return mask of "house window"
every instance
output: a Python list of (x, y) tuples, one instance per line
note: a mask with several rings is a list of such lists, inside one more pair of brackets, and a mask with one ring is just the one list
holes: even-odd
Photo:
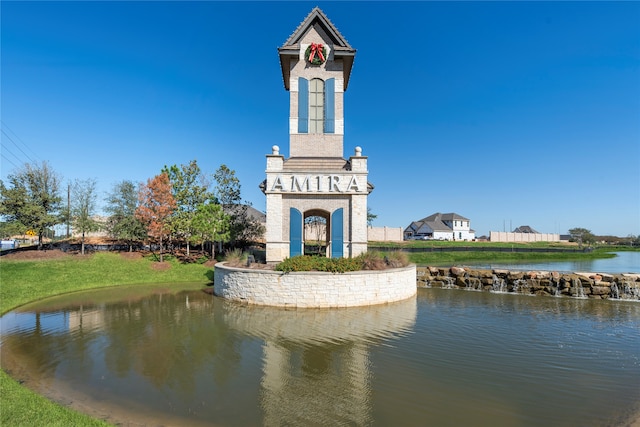
[(311, 79), (309, 86), (309, 133), (318, 134), (324, 133), (324, 81), (320, 79)]

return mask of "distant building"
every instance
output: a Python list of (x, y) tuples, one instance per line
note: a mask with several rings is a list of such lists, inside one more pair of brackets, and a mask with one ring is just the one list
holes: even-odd
[(547, 233), (541, 233), (529, 226), (526, 225), (518, 227), (511, 232), (504, 232), (490, 231), (490, 241), (495, 242), (514, 242), (518, 243), (535, 242), (556, 242), (561, 241), (561, 237), (559, 234)]
[(246, 214), (248, 218), (257, 222), (264, 226), (266, 223), (266, 214), (258, 210), (252, 206), (248, 204), (233, 204), (229, 205), (223, 205), (222, 208), (224, 213), (228, 215), (236, 215), (246, 209)]
[[(108, 237), (108, 234), (106, 230), (106, 226), (108, 221), (108, 217), (99, 215), (95, 215), (90, 218), (98, 224), (99, 228), (98, 230), (85, 233), (85, 238), (92, 238), (103, 239)], [(75, 229), (76, 228), (71, 227), (71, 237), (75, 239), (82, 237), (82, 232)]]
[(527, 225), (522, 225), (524, 226), (520, 226), (513, 230), (513, 233), (531, 233), (540, 234), (540, 233), (529, 226)]
[(0, 250), (5, 250), (14, 249), (18, 247), (18, 242), (14, 239), (10, 239), (12, 240), (6, 239), (8, 240), (2, 240), (0, 243)]
[(475, 231), (470, 228), (470, 221), (469, 219), (455, 213), (436, 213), (417, 221), (412, 222), (404, 231), (404, 240), (452, 240), (466, 241), (475, 239)]
[(248, 204), (237, 204), (233, 205), (223, 205), (223, 212), (228, 215), (232, 216), (237, 215), (241, 215), (246, 212), (246, 219), (254, 225), (258, 225), (263, 228), (261, 235), (255, 237), (259, 242), (264, 242), (265, 238), (264, 234), (264, 230), (266, 226), (266, 214), (258, 210), (252, 206)]

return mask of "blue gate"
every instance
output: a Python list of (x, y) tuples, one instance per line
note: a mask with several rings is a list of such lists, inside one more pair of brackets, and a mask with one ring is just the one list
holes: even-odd
[(290, 208), (290, 231), (289, 235), (290, 245), (290, 257), (292, 257), (303, 254), (303, 222), (302, 213), (298, 210), (294, 208)]
[(343, 243), (344, 239), (343, 232), (343, 208), (339, 208), (331, 214), (331, 222), (330, 226), (331, 230), (331, 258), (338, 258), (343, 257)]

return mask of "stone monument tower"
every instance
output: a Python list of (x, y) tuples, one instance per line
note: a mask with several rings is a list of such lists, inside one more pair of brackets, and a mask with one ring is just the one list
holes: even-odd
[(311, 12), (278, 50), (285, 89), (290, 92), (289, 143), (289, 158), (285, 159), (277, 145), (267, 157), (266, 179), (260, 187), (266, 196), (266, 261), (272, 263), (304, 253), (305, 233), (304, 221), (310, 217), (319, 217), (326, 221), (326, 255), (332, 257), (353, 257), (367, 250), (367, 198), (373, 187), (368, 183), (367, 157), (363, 156), (361, 148), (357, 146), (349, 159), (343, 158), (344, 117), (344, 98), (356, 52), (317, 6)]

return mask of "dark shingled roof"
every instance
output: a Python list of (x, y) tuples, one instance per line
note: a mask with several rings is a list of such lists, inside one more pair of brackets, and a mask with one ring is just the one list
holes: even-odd
[[(469, 219), (455, 213), (449, 213), (443, 214), (438, 212), (431, 215), (420, 220), (412, 222), (410, 226), (405, 229), (405, 231), (413, 231), (416, 233), (422, 233), (421, 229), (425, 226), (429, 227), (432, 231), (449, 232), (454, 230), (443, 221), (451, 222), (454, 220), (460, 220), (469, 221)], [(469, 231), (473, 233), (473, 230)]]
[(529, 226), (525, 225), (521, 226), (520, 226), (513, 230), (514, 233), (523, 233), (540, 234), (540, 233)]
[(356, 52), (332, 23), (317, 6), (310, 13), (299, 25), (296, 29), (286, 41), (282, 47), (278, 48), (285, 89), (289, 90), (290, 65), (292, 60), (298, 60), (300, 49), (300, 42), (311, 27), (318, 26), (329, 37), (332, 45), (334, 60), (343, 60), (343, 74), (344, 86), (343, 90), (347, 89), (348, 83)]

